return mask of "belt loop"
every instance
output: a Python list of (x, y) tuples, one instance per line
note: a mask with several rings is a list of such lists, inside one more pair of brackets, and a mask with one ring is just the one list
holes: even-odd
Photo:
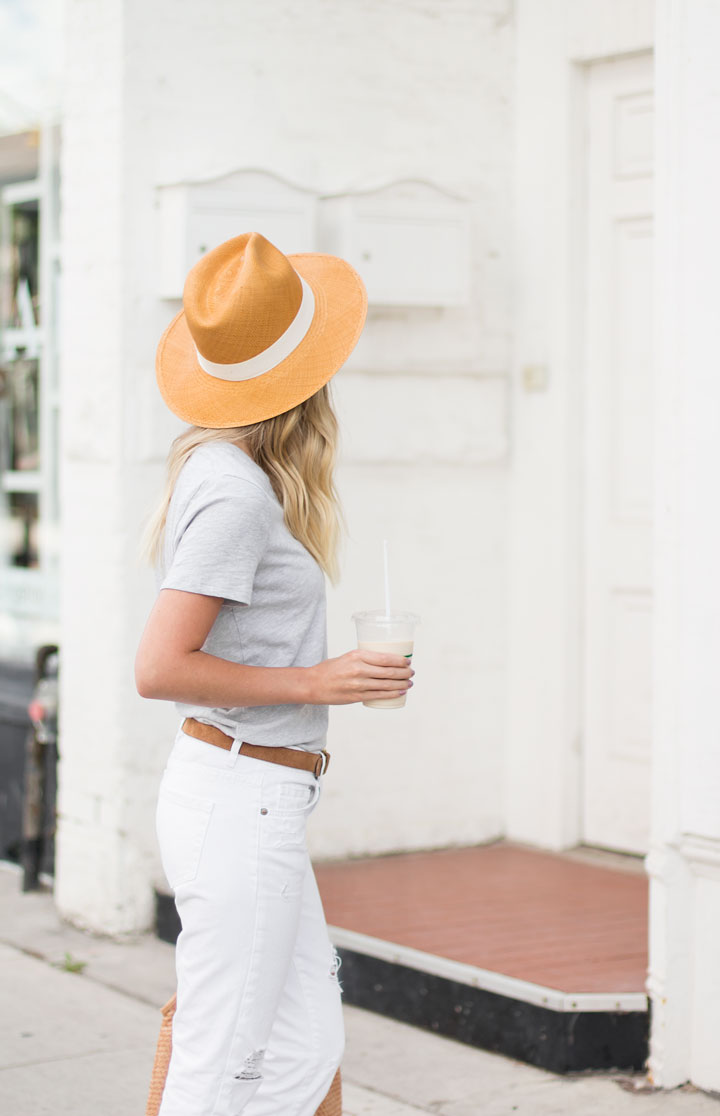
[(240, 737), (235, 736), (229, 752), (228, 761), (228, 766), (235, 766), (242, 742)]

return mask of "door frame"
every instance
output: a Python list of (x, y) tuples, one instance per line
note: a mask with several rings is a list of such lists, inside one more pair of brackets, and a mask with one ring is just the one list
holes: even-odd
[[(512, 363), (513, 445), (510, 480), (508, 611), (508, 716), (505, 795), (505, 829), (509, 838), (553, 849), (569, 848), (581, 841), (584, 617), (583, 587), (585, 564), (583, 541), (584, 464), (582, 419), (584, 401), (583, 350), (586, 265), (585, 261), (587, 64), (653, 50), (653, 9), (649, 3), (643, 17), (612, 0), (612, 19), (603, 0), (576, 6), (569, 0), (555, 0), (553, 13), (533, 0), (517, 0), (515, 277), (519, 294)], [(548, 126), (539, 136), (538, 111)]]

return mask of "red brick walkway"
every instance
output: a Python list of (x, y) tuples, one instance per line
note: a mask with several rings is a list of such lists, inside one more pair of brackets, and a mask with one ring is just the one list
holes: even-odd
[(485, 846), (369, 858), (314, 866), (329, 924), (567, 992), (644, 992), (647, 961), (647, 878), (641, 873), (590, 864), (576, 858), (501, 843)]

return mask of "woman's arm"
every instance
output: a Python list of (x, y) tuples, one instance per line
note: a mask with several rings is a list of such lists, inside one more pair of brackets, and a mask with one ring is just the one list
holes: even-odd
[(161, 589), (149, 616), (135, 658), (135, 680), (138, 693), (143, 697), (224, 708), (238, 706), (246, 707), (279, 704), (342, 704), (401, 696), (413, 684), (410, 679), (414, 672), (404, 656), (356, 650), (307, 668), (258, 667), (235, 663), (200, 650), (219, 612), (223, 598), (172, 589)]

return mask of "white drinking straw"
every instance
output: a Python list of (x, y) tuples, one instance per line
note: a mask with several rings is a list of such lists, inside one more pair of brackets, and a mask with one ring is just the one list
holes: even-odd
[(386, 618), (390, 619), (390, 594), (389, 571), (388, 548), (388, 541), (384, 539), (384, 570), (385, 592), (385, 604)]

